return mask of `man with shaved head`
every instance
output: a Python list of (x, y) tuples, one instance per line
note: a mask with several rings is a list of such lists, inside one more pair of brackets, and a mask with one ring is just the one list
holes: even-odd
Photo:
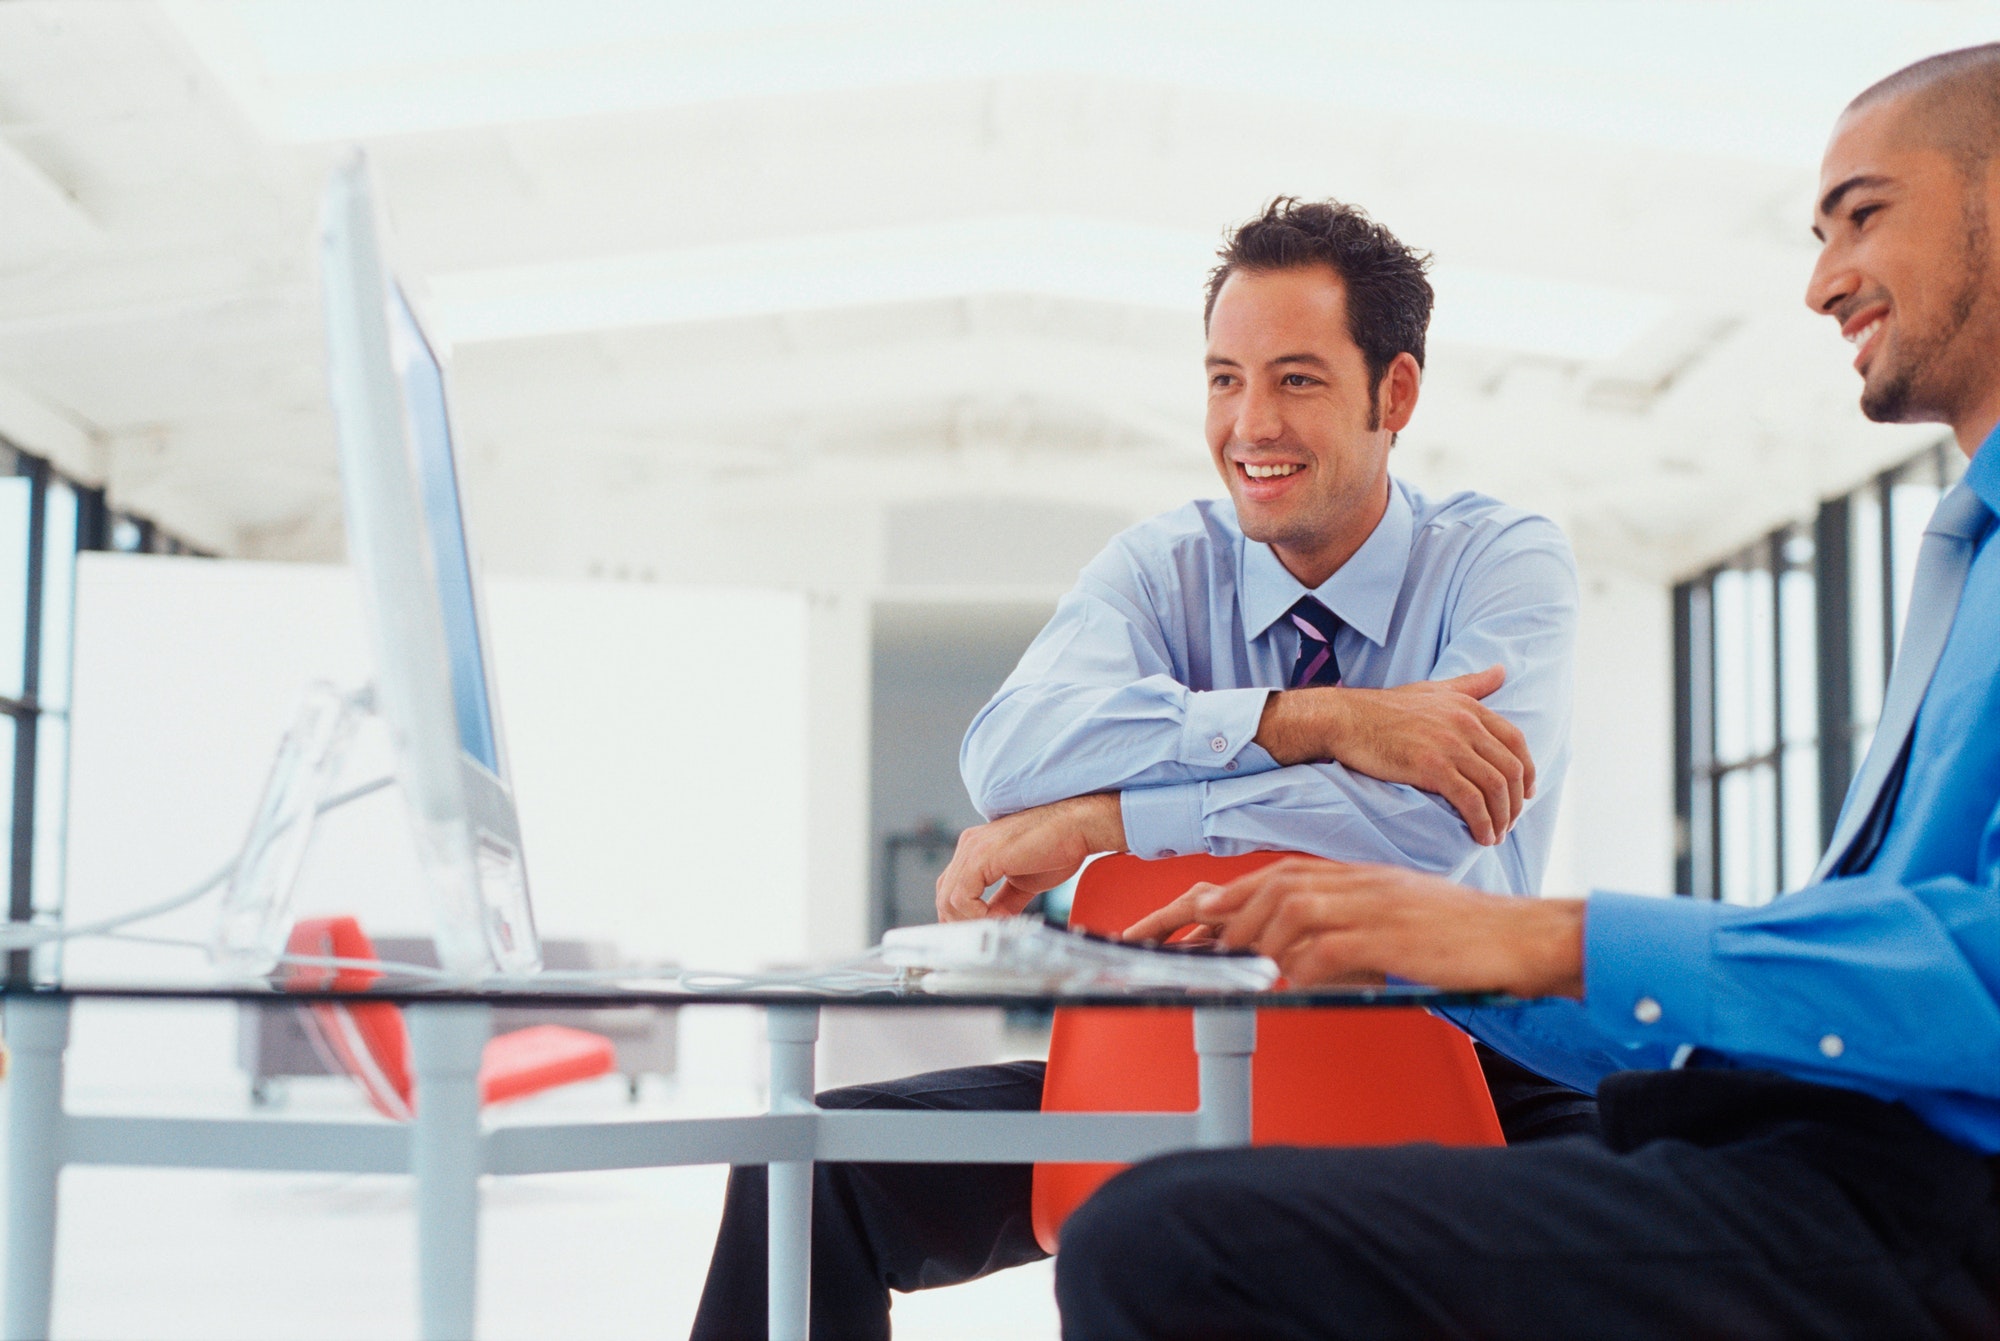
[(1603, 1133), (1496, 1149), (1232, 1150), (1162, 1156), (1115, 1178), (1068, 1222), (1056, 1271), (1065, 1336), (1076, 1338), (1369, 1337), (2000, 1337), (2000, 540), (2000, 261), (1992, 225), (2000, 200), (2000, 44), (1923, 60), (1866, 90), (1841, 115), (1825, 154), (1812, 230), (1823, 245), (1805, 297), (1855, 344), (1863, 413), (1874, 420), (1948, 424), (1970, 463), (1927, 527), (1905, 630), (1877, 729), (1812, 883), (1759, 908), (1595, 893), (1586, 898), (1507, 899), (1399, 867), (1288, 861), (1218, 890), (1190, 891), (1159, 923), (1198, 921), (1228, 945), (1257, 947), (1302, 985), (1368, 973), (1543, 999), (1521, 1009), (1476, 1012), (1475, 1032), (1536, 1071), (1597, 1092)]

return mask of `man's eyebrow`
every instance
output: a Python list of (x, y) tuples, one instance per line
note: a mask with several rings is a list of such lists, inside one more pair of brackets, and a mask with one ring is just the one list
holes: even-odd
[(1312, 353), (1290, 353), (1275, 357), (1269, 361), (1269, 367), (1285, 364), (1302, 364), (1323, 369), (1330, 366), (1324, 358)]
[(1891, 179), (1883, 175), (1859, 174), (1844, 180), (1833, 187), (1820, 200), (1817, 211), (1820, 216), (1830, 216), (1842, 199), (1856, 190), (1881, 187), (1889, 184)]
[(1205, 359), (1205, 367), (1241, 367), (1240, 361), (1225, 356), (1210, 354)]

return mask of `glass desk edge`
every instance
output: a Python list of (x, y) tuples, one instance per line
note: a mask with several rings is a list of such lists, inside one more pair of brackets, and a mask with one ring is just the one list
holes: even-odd
[(670, 987), (538, 988), (529, 984), (442, 986), (393, 982), (360, 990), (287, 990), (255, 983), (104, 983), (0, 984), (0, 1002), (22, 999), (162, 1001), (209, 1001), (275, 1005), (332, 1002), (412, 1005), (465, 1003), (510, 1007), (588, 1008), (685, 1006), (957, 1008), (1409, 1008), (1515, 1006), (1524, 1000), (1501, 992), (1443, 990), (1417, 985), (1270, 990), (1258, 992), (1147, 988), (1121, 992), (1101, 990), (933, 991), (892, 989), (841, 991), (779, 988), (702, 991)]

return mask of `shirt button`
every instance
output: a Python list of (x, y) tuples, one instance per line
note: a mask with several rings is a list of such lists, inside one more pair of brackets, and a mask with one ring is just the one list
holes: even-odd
[(1649, 997), (1641, 997), (1635, 1005), (1633, 1014), (1636, 1020), (1643, 1024), (1650, 1025), (1659, 1021), (1662, 1016), (1662, 1007), (1656, 999)]
[(1231, 759), (1224, 764), (1225, 771), (1236, 771), (1238, 768), (1238, 761)]
[(1819, 1041), (1819, 1048), (1823, 1055), (1830, 1059), (1841, 1057), (1844, 1052), (1844, 1041), (1838, 1035), (1829, 1033)]
[(1209, 742), (1212, 750), (1217, 753), (1223, 753), (1228, 747), (1228, 742), (1225, 736), (1218, 735)]

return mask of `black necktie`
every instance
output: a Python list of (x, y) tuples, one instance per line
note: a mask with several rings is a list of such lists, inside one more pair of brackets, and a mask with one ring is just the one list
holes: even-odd
[(1289, 688), (1338, 685), (1342, 679), (1333, 639), (1342, 622), (1315, 597), (1306, 596), (1297, 601), (1287, 616), (1300, 634), (1300, 650), (1288, 683)]

